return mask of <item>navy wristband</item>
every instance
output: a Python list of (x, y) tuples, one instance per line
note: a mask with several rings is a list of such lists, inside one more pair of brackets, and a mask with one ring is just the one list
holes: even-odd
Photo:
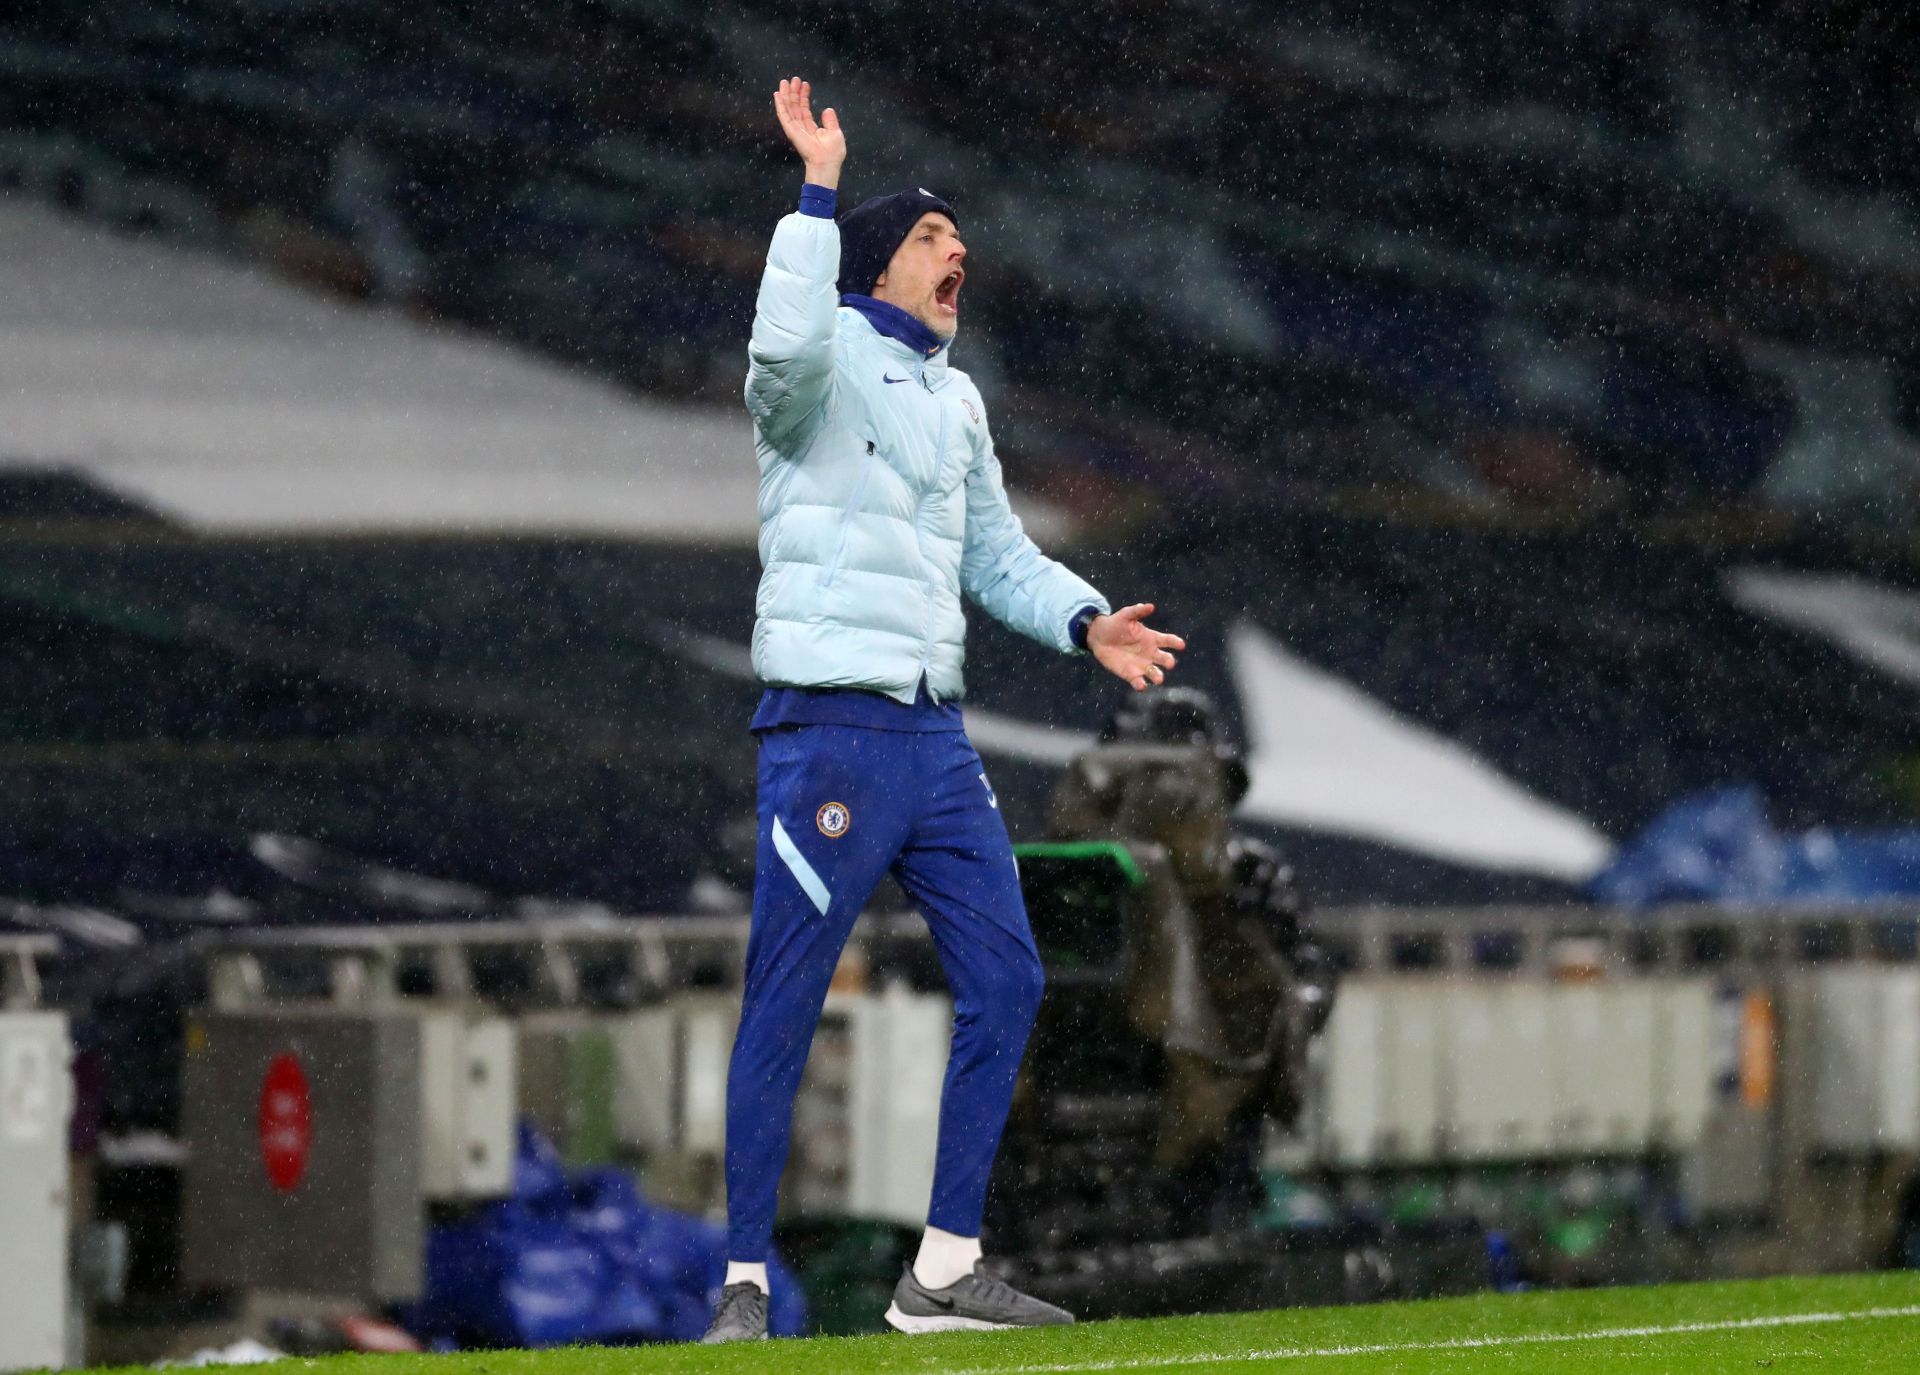
[(835, 189), (808, 182), (802, 185), (798, 206), (798, 213), (820, 218), (832, 219), (835, 213), (837, 194)]
[(1071, 619), (1068, 627), (1070, 641), (1076, 649), (1083, 651), (1087, 650), (1087, 637), (1092, 621), (1102, 614), (1097, 606), (1089, 605), (1078, 610)]

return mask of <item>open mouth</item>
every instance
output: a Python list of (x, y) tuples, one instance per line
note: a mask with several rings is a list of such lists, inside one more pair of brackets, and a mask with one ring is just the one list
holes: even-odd
[(955, 269), (937, 285), (934, 293), (936, 304), (941, 310), (949, 314), (957, 314), (957, 296), (964, 279), (964, 271)]

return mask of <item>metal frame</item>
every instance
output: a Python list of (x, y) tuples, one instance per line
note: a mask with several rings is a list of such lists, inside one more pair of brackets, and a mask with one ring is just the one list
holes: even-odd
[(1568, 905), (1437, 908), (1362, 906), (1321, 911), (1309, 922), (1315, 933), (1359, 971), (1381, 972), (1418, 970), (1539, 975), (1552, 971), (1555, 945), (1572, 940), (1597, 940), (1610, 968), (1650, 974), (1753, 973), (1855, 958), (1905, 964), (1920, 959), (1920, 905), (1909, 901), (1867, 904), (1734, 907), (1714, 904), (1685, 904), (1646, 909)]
[[(545, 1006), (569, 1007), (581, 1003), (581, 958), (592, 952), (616, 951), (639, 989), (661, 997), (687, 988), (690, 969), (719, 955), (733, 971), (742, 968), (751, 925), (747, 917), (639, 917), (631, 918), (572, 918), (547, 921), (488, 921), (289, 928), (229, 934), (211, 941), (207, 947), (212, 1005), (226, 1010), (275, 1000), (271, 966), (277, 957), (319, 958), (328, 962), (328, 1001), (347, 1006), (383, 1006), (403, 999), (400, 975), (405, 966), (423, 961), (432, 973), (434, 998), (467, 1000), (475, 996), (474, 958), (480, 951), (519, 951), (527, 957)], [(913, 914), (870, 914), (857, 921), (851, 940), (864, 943), (928, 939), (924, 924)]]
[[(1311, 919), (1312, 930), (1355, 972), (1439, 972), (1539, 976), (1553, 971), (1556, 952), (1575, 939), (1595, 942), (1603, 964), (1614, 973), (1751, 975), (1848, 959), (1910, 964), (1920, 959), (1920, 903), (1735, 908), (1708, 904), (1676, 905), (1644, 910), (1569, 905), (1442, 908), (1363, 906), (1323, 910)], [(750, 924), (746, 917), (580, 917), (541, 921), (462, 921), (252, 930), (210, 937), (206, 946), (213, 1005), (230, 1009), (274, 1000), (272, 965), (288, 957), (326, 960), (328, 1000), (341, 1005), (382, 1006), (401, 1000), (401, 971), (425, 962), (436, 998), (468, 1000), (475, 996), (474, 958), (484, 951), (519, 951), (525, 955), (543, 1006), (579, 1006), (582, 960), (591, 953), (615, 952), (642, 995), (663, 997), (684, 987), (696, 967), (742, 968)], [(928, 940), (925, 924), (911, 912), (866, 914), (855, 926), (852, 941), (867, 945)], [(0, 939), (0, 965), (9, 973), (4, 988), (38, 989), (32, 958), (58, 948), (52, 936)]]
[(58, 938), (48, 934), (24, 934), (20, 935), (0, 935), (0, 1009), (21, 1009), (37, 1007), (40, 1003), (42, 985), (39, 973), (39, 959), (57, 954), (59, 947)]

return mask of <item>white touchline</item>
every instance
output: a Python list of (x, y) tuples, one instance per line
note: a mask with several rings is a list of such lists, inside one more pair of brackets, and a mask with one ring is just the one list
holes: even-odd
[(1534, 1333), (1402, 1343), (1361, 1344), (1323, 1347), (1284, 1347), (1154, 1358), (1135, 1358), (1093, 1362), (983, 1367), (944, 1371), (942, 1375), (1079, 1375), (1083, 1372), (1151, 1370), (1255, 1361), (1275, 1361), (1425, 1351), (1478, 1349), (1520, 1345), (1577, 1342), (1920, 1317), (1920, 1304), (1848, 1311), (1803, 1313), (1683, 1323), (1597, 1329), (1576, 1332)]

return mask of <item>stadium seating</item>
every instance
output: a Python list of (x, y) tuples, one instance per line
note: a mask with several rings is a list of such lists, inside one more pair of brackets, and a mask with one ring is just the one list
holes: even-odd
[[(890, 3), (698, 6), (667, 0), (556, 0), (527, 7), (225, 0), (99, 5), (41, 0), (0, 15), (0, 183), (103, 223), (255, 256), (332, 287), (482, 326), (653, 391), (735, 405), (742, 339), (769, 222), (789, 204), (793, 171), (764, 110), (776, 62), (806, 66), (856, 130), (850, 194), (918, 178), (956, 194), (979, 261), (960, 357), (989, 387), (1000, 446), (1023, 481), (1086, 507), (1134, 486), (1173, 526), (1121, 539), (1088, 570), (1121, 595), (1154, 595), (1183, 630), (1217, 640), (1240, 617), (1619, 837), (1681, 792), (1741, 777), (1766, 785), (1787, 824), (1878, 818), (1873, 768), (1900, 740), (1897, 691), (1783, 631), (1729, 615), (1715, 580), (1730, 557), (1669, 540), (1658, 516), (1715, 514), (1755, 497), (1820, 505), (1825, 488), (1769, 483), (1780, 458), (1879, 447), (1875, 471), (1840, 494), (1843, 515), (1900, 523), (1916, 417), (1910, 224), (1887, 200), (1912, 181), (1910, 94), (1891, 60), (1866, 63), (1822, 136), (1807, 123), (1859, 6), (1824, 21), (1682, 3), (1505, 6), (1497, 15), (1332, 0), (1286, 16), (1225, 0), (1125, 6), (1100, 27), (1014, 0), (927, 12)], [(299, 741), (339, 790), (323, 808), (250, 800), (193, 832), (232, 848), (247, 829), (288, 829), (520, 894), (552, 886), (641, 907), (678, 902), (744, 787), (746, 686), (657, 652), (647, 606), (736, 644), (745, 641), (752, 559), (579, 544), (317, 547), (163, 539), (103, 547), (51, 538), (6, 548), (8, 614), (33, 650), (10, 663), (19, 741)], [(1485, 897), (1559, 890), (1353, 850), (1354, 842), (1301, 837), (1313, 886), (1328, 896)], [(989, 708), (1018, 663), (1026, 714), (1092, 726), (1110, 699), (1073, 665), (1033, 665), (991, 627), (976, 636), (974, 680)], [(66, 789), (60, 824), (107, 843), (173, 814), (148, 760), (114, 759)], [(706, 763), (636, 797), (594, 772), (593, 751)], [(578, 795), (596, 816), (550, 856), (497, 843), (533, 810), (552, 828)], [(438, 777), (467, 768), (481, 798), (455, 827), (429, 818)], [(249, 797), (268, 767), (238, 750), (194, 797)], [(1774, 538), (1768, 558), (1848, 559), (1818, 531)], [(1542, 510), (1527, 533), (1472, 532), (1476, 511)], [(1014, 815), (1033, 816), (1043, 771), (1007, 765)], [(404, 816), (335, 810), (359, 788), (405, 799)], [(1865, 405), (1885, 413), (1840, 436), (1806, 429)], [(530, 761), (555, 738), (592, 742), (553, 770)], [(93, 674), (84, 707), (47, 687), (69, 673)], [(615, 860), (592, 837), (633, 836)]]
[[(756, 564), (752, 553), (567, 540), (100, 539), (86, 535), (0, 544), (0, 588), (18, 652), (7, 663), (10, 742), (0, 813), (35, 845), (0, 851), (0, 893), (110, 899), (118, 886), (202, 892), (213, 877), (186, 863), (177, 885), (117, 876), (113, 857), (165, 851), (164, 836), (190, 857), (220, 838), (236, 854), (251, 831), (282, 830), (510, 896), (542, 893), (655, 911), (681, 908), (698, 873), (739, 874), (724, 827), (751, 798), (753, 688), (674, 635), (693, 630), (739, 653), (748, 639)], [(1117, 597), (1152, 596), (1193, 645), (1182, 678), (1220, 698), (1244, 741), (1245, 711), (1224, 643), (1235, 624), (1257, 624), (1303, 658), (1621, 840), (1681, 794), (1734, 780), (1761, 784), (1782, 826), (1879, 823), (1898, 814), (1886, 782), (1908, 739), (1910, 688), (1729, 602), (1720, 578), (1757, 555), (1649, 543), (1632, 529), (1477, 535), (1400, 520), (1267, 512), (1238, 519), (1196, 514), (1077, 563)], [(1450, 864), (1351, 837), (1297, 829), (1286, 834), (1310, 890), (1326, 902), (1379, 898), (1433, 901), (1567, 896), (1567, 884)], [(1079, 661), (1038, 654), (1008, 631), (979, 622), (970, 641), (971, 706), (1025, 722), (1091, 732), (1123, 692)], [(1036, 835), (1055, 770), (1044, 762), (992, 754), (995, 785), (1017, 834)], [(1803, 542), (1768, 555), (1814, 565), (1841, 551)]]
[[(1097, 27), (1015, 0), (926, 12), (889, 3), (700, 7), (660, 0), (561, 0), (520, 8), (228, 0), (113, 6), (43, 0), (0, 18), (0, 178), (110, 221), (238, 245), (340, 288), (413, 300), (659, 391), (729, 400), (767, 222), (787, 204), (790, 170), (764, 119), (774, 60), (811, 67), (856, 131), (850, 190), (925, 179), (958, 196), (978, 253), (964, 360), (1005, 393), (999, 433), (1037, 477), (1052, 467), (1178, 490), (1278, 496), (1346, 487), (1429, 486), (1473, 501), (1660, 510), (1718, 504), (1754, 490), (1783, 442), (1793, 401), (1773, 347), (1911, 356), (1915, 229), (1889, 200), (1920, 166), (1896, 61), (1830, 80), (1847, 31), (1881, 21), (1864, 5), (1814, 18), (1685, 3), (1503, 6), (1497, 14), (1331, 1), (1275, 19), (1267, 8), (1218, 0), (1123, 7)], [(1848, 499), (1856, 515), (1901, 519), (1906, 491), (1885, 483)]]

